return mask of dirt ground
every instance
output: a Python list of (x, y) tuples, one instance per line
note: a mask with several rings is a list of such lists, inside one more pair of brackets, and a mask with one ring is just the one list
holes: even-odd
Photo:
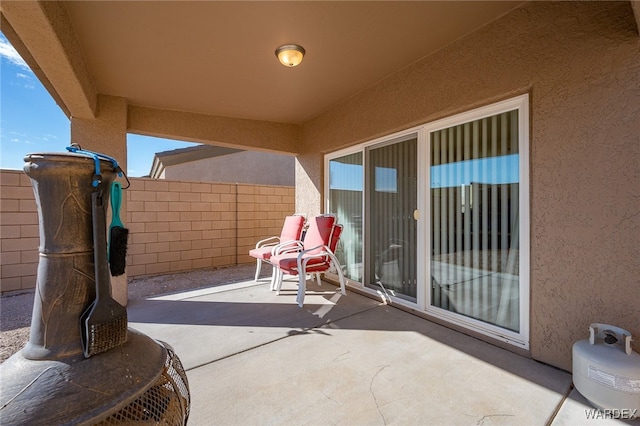
[[(233, 267), (212, 269), (206, 269), (180, 273), (155, 276), (130, 278), (128, 284), (129, 300), (182, 291), (225, 284), (253, 279), (255, 272), (255, 264), (248, 264)], [(34, 290), (16, 292), (0, 297), (0, 364), (23, 347), (29, 339), (29, 335), (34, 299)], [(270, 265), (262, 267), (262, 277), (270, 276), (271, 272)]]

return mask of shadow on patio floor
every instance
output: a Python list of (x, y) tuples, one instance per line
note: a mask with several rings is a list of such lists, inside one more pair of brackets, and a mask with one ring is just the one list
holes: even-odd
[(504, 350), (352, 292), (342, 297), (335, 286), (323, 282), (322, 288), (311, 283), (302, 310), (295, 303), (295, 281), (287, 281), (280, 296), (269, 290), (266, 283), (250, 281), (137, 300), (128, 307), (131, 327), (171, 344), (187, 369), (193, 395), (193, 409), (190, 424), (486, 424), (551, 424), (572, 391), (570, 374)]

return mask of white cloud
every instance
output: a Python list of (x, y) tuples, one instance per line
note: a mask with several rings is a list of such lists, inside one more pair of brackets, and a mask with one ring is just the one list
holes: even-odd
[(35, 78), (31, 75), (29, 75), (21, 73), (16, 73), (16, 77), (20, 80), (17, 82), (10, 82), (11, 86), (12, 85), (20, 86), (26, 89), (35, 89)]
[[(14, 48), (3, 35), (0, 35), (0, 57), (7, 59), (11, 63), (16, 66), (26, 71), (31, 75), (32, 72), (27, 64), (18, 53)], [(22, 75), (18, 75), (26, 77), (26, 75)]]
[[(12, 136), (8, 138), (11, 143), (23, 145), (41, 145), (45, 146), (48, 144), (54, 143), (58, 138), (56, 135), (50, 134), (45, 134), (41, 136), (37, 135), (21, 133), (19, 132), (11, 131), (7, 132)], [(1, 137), (4, 138), (4, 136)]]

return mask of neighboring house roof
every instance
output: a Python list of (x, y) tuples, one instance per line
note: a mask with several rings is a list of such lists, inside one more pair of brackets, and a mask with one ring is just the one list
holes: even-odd
[(161, 178), (166, 167), (208, 158), (240, 152), (244, 150), (230, 148), (207, 145), (198, 145), (196, 146), (165, 151), (155, 153), (149, 176), (152, 178)]
[(251, 151), (207, 145), (199, 145), (197, 146), (161, 152), (155, 154), (149, 177), (157, 179), (166, 179), (211, 182), (227, 182), (272, 185), (291, 186), (295, 184), (295, 161), (293, 156), (257, 151)]

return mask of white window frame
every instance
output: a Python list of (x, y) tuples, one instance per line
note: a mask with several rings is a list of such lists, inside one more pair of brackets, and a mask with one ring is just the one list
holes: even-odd
[[(425, 291), (423, 302), (418, 308), (430, 315), (473, 331), (525, 349), (529, 350), (530, 264), (529, 153), (529, 96), (526, 94), (427, 124), (423, 128), (426, 144), (430, 139), (431, 133), (440, 130), (510, 111), (518, 110), (519, 172), (519, 224), (520, 228), (519, 289), (519, 332), (513, 331), (436, 307), (430, 305), (430, 291)], [(429, 260), (425, 262), (425, 277), (431, 277), (430, 267), (431, 263), (428, 236), (431, 235), (430, 218), (425, 218), (422, 224), (423, 228), (418, 231), (424, 238), (423, 252)], [(429, 196), (418, 197), (421, 211), (429, 212), (431, 208)], [(423, 149), (421, 163), (427, 165), (431, 164), (430, 149)], [(421, 194), (426, 194), (430, 186), (430, 172), (423, 170), (427, 174), (420, 180), (426, 185)]]
[[(418, 285), (416, 303), (393, 297), (388, 302), (424, 312), (428, 315), (465, 328), (472, 331), (507, 343), (526, 350), (529, 349), (530, 314), (530, 217), (529, 124), (529, 94), (524, 94), (509, 99), (395, 133), (330, 153), (324, 156), (325, 183), (324, 199), (325, 211), (329, 211), (329, 164), (333, 159), (357, 152), (363, 152), (363, 184), (366, 157), (364, 153), (367, 148), (387, 143), (412, 134), (418, 134), (418, 211), (420, 212), (417, 225), (418, 239), (417, 255), (426, 260), (417, 270)], [(431, 262), (429, 237), (430, 233), (430, 175), (429, 171), (430, 159), (429, 141), (431, 132), (514, 110), (518, 110), (519, 172), (520, 255), (519, 264), (519, 331), (516, 332), (439, 308), (430, 306), (430, 285), (425, 278), (431, 276), (430, 267)], [(348, 285), (375, 296), (381, 294), (359, 282), (352, 280), (346, 280)], [(363, 248), (366, 243), (367, 223), (363, 221)], [(365, 194), (363, 185), (363, 207)]]

